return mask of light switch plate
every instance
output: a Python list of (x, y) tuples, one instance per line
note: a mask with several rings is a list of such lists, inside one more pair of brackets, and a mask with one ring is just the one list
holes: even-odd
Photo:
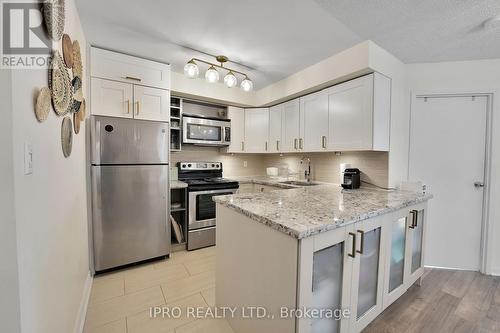
[(25, 143), (24, 152), (24, 175), (28, 175), (33, 173), (33, 148), (31, 143)]
[(245, 169), (248, 165), (247, 161), (243, 161), (243, 166)]

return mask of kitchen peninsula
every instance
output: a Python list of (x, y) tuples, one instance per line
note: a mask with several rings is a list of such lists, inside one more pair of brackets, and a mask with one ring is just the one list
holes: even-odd
[[(336, 185), (320, 185), (258, 193), (248, 193), (216, 197), (218, 222), (217, 237), (216, 305), (243, 308), (251, 305), (266, 308), (266, 318), (244, 318), (238, 316), (228, 319), (234, 330), (239, 333), (262, 332), (359, 332), (421, 277), (423, 273), (423, 244), (425, 236), (427, 202), (432, 195), (400, 190), (389, 191), (373, 188), (363, 188), (356, 190), (344, 190)], [(283, 308), (294, 309), (342, 309), (346, 315), (339, 320), (317, 316), (282, 316)]]

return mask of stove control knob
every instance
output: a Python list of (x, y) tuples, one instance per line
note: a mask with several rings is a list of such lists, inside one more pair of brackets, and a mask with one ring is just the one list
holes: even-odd
[(182, 168), (186, 168), (186, 164), (182, 164), (181, 168), (182, 166)]
[(189, 169), (192, 165), (190, 162), (188, 165)]
[(220, 164), (215, 165), (218, 167), (216, 168), (220, 168)]
[(215, 164), (210, 165), (213, 167), (215, 167)]

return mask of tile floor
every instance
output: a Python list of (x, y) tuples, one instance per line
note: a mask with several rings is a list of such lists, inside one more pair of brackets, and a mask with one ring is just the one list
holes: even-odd
[(178, 307), (184, 309), (189, 306), (198, 307), (214, 307), (215, 294), (215, 246), (191, 252), (184, 251), (173, 253), (170, 259), (151, 263), (99, 276), (94, 279), (85, 326), (84, 333), (147, 333), (151, 332), (174, 333), (234, 333), (225, 320), (217, 319), (195, 319), (185, 313), (178, 318), (150, 318), (150, 308), (154, 306)]

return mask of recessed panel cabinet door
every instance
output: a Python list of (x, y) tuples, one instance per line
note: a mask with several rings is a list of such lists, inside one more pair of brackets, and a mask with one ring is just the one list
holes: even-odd
[(326, 151), (327, 147), (327, 142), (329, 127), (328, 95), (323, 91), (321, 91), (316, 93), (300, 98), (301, 130), (301, 137), (299, 143), (299, 148), (307, 152)]
[(97, 115), (109, 116), (127, 118), (133, 118), (133, 88), (132, 84), (119, 82), (96, 78), (91, 78), (91, 110), (92, 114)]
[(329, 120), (330, 124), (329, 129), (329, 150), (373, 150), (373, 76), (369, 75), (337, 85), (325, 90), (328, 96), (329, 112)]
[(269, 124), (269, 108), (256, 108), (254, 109), (245, 109), (245, 146), (244, 148), (245, 152), (254, 153), (263, 153), (267, 151), (268, 146)]
[(269, 108), (269, 138), (268, 151), (272, 153), (280, 152), (282, 147), (282, 120), (283, 104), (282, 104)]
[(161, 89), (134, 85), (134, 118), (136, 119), (160, 121), (169, 121), (170, 113), (170, 91)]
[(228, 117), (231, 121), (231, 142), (226, 152), (233, 153), (239, 153), (244, 152), (245, 128), (245, 110), (242, 108), (228, 106)]
[(385, 233), (385, 225), (383, 216), (381, 217), (373, 218), (363, 222), (356, 223), (355, 228), (359, 240), (353, 265), (351, 299), (351, 332), (359, 332), (381, 313), (383, 309), (383, 294), (385, 263), (385, 245), (384, 241)]
[(283, 104), (282, 119), (282, 137), (281, 152), (295, 152), (299, 150), (300, 126), (300, 104), (299, 99), (296, 99)]

